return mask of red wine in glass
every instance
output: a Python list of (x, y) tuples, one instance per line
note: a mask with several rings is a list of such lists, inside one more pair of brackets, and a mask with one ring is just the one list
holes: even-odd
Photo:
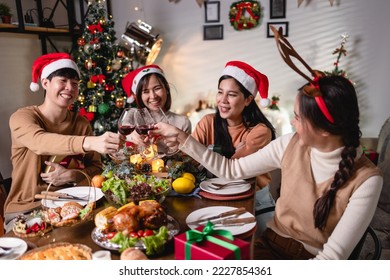
[(148, 135), (148, 131), (152, 130), (154, 129), (154, 125), (150, 125), (144, 124), (145, 125), (140, 125), (136, 126), (136, 128), (135, 129), (138, 134), (144, 135)]
[(124, 135), (128, 135), (132, 133), (134, 131), (135, 127), (134, 125), (122, 125), (118, 127), (118, 132), (119, 130), (120, 134)]

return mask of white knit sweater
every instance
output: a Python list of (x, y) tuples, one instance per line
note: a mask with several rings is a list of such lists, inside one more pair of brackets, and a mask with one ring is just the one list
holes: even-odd
[[(304, 244), (306, 249), (317, 257), (314, 259), (347, 259), (370, 223), (375, 211), (381, 191), (384, 179), (380, 176), (373, 176), (368, 179), (354, 192), (342, 217), (327, 242), (322, 249), (315, 248)], [(262, 149), (255, 153), (239, 159), (230, 160), (211, 151), (191, 137), (188, 137), (181, 150), (192, 157), (217, 176), (229, 179), (242, 179), (255, 177), (256, 175), (261, 174), (280, 168), (283, 155), (286, 148), (294, 133), (291, 133), (278, 138)], [(313, 176), (318, 184), (334, 176), (341, 158), (341, 148), (325, 153), (313, 148), (311, 150), (311, 161)], [(358, 158), (363, 155), (361, 147), (358, 151)]]

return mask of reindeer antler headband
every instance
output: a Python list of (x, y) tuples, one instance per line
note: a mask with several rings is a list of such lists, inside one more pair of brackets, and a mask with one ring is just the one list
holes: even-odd
[[(270, 27), (274, 34), (275, 40), (277, 44), (278, 49), (283, 59), (286, 63), (289, 66), (296, 72), (308, 81), (311, 84), (306, 86), (303, 89), (304, 93), (309, 96), (314, 97), (317, 104), (322, 113), (330, 123), (334, 124), (334, 120), (327, 107), (319, 87), (318, 80), (325, 75), (323, 72), (317, 70), (313, 70), (299, 55), (294, 49), (288, 40), (283, 36), (282, 32), (282, 28), (279, 28), (279, 32), (275, 27), (271, 25)], [(295, 65), (291, 59), (291, 57), (294, 57), (300, 61), (310, 73), (312, 75), (313, 79), (312, 79), (305, 74)]]

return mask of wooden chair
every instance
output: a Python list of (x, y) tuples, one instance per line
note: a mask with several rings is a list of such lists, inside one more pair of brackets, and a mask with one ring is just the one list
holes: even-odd
[[(355, 248), (348, 259), (351, 260), (367, 259), (370, 260), (379, 260), (381, 256), (382, 248), (381, 242), (374, 229), (370, 226), (369, 225), (364, 234)], [(361, 254), (363, 250), (364, 246), (369, 239), (370, 238), (372, 239), (374, 243), (374, 247), (372, 252), (367, 252), (364, 257)]]

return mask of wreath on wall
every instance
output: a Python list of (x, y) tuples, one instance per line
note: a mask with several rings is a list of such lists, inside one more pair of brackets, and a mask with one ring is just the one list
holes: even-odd
[(262, 9), (259, 1), (252, 1), (243, 1), (233, 2), (230, 7), (229, 15), (229, 19), (232, 26), (237, 30), (251, 29), (259, 25), (259, 22), (262, 16)]

